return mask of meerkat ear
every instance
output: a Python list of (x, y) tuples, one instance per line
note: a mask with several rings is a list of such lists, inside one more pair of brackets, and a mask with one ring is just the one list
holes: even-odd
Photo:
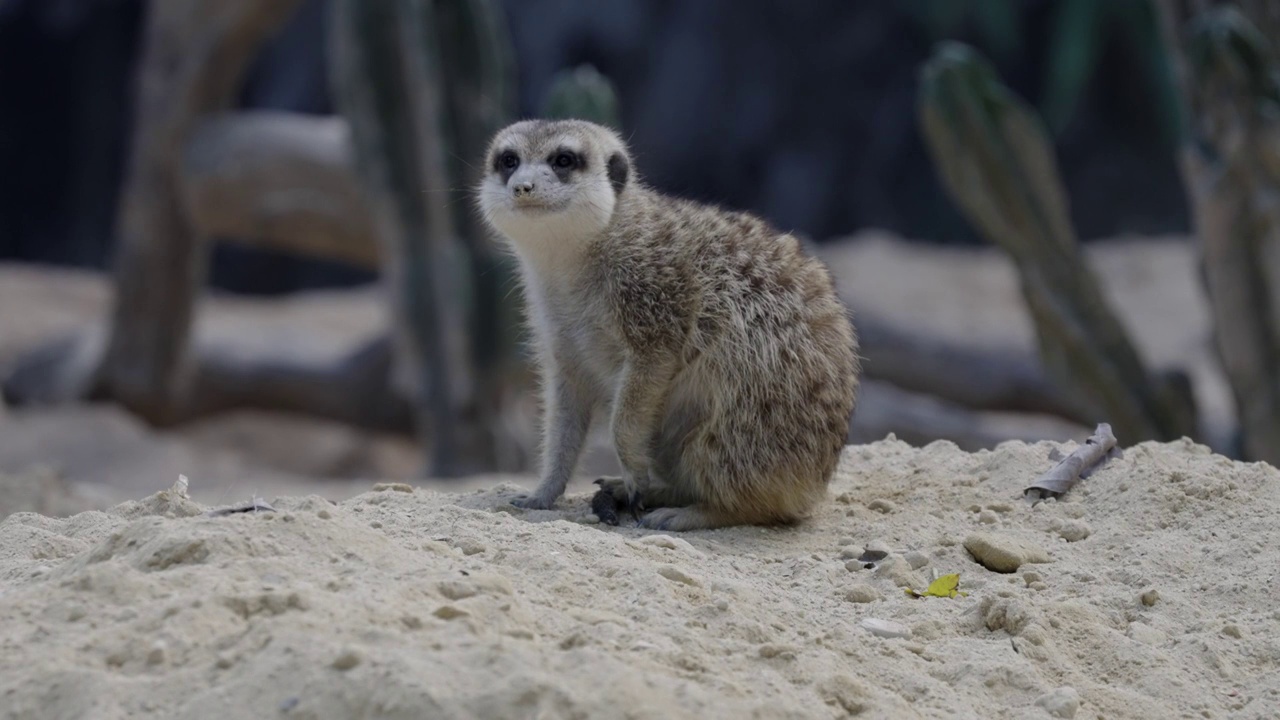
[(627, 183), (629, 172), (629, 166), (625, 157), (620, 153), (614, 153), (609, 158), (607, 164), (607, 174), (615, 193), (620, 193)]

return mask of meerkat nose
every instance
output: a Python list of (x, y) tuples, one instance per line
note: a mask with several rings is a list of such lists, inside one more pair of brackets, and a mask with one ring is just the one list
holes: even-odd
[(531, 194), (534, 190), (535, 186), (532, 181), (525, 181), (514, 184), (513, 189), (514, 195), (518, 197)]

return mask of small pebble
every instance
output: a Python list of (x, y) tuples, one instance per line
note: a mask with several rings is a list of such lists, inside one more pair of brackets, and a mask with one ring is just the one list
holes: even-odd
[(994, 511), (988, 510), (983, 510), (978, 513), (978, 521), (983, 524), (996, 524), (999, 520), (999, 516)]
[(1091, 529), (1088, 524), (1080, 520), (1067, 520), (1062, 523), (1058, 530), (1059, 535), (1068, 542), (1076, 542), (1087, 538), (1091, 533)]
[(675, 566), (668, 565), (659, 568), (658, 573), (666, 579), (693, 587), (701, 587), (702, 583), (695, 578), (689, 575)]
[(164, 662), (166, 655), (166, 644), (162, 641), (156, 641), (153, 644), (147, 656), (146, 660), (149, 665), (158, 665)]
[(991, 533), (976, 533), (967, 537), (964, 542), (965, 549), (983, 566), (995, 572), (1013, 573), (1023, 564), (1049, 562), (1049, 557), (1044, 550), (1036, 546), (1007, 536)]
[(1034, 583), (1042, 581), (1043, 577), (1038, 572), (1032, 571), (1025, 571), (1022, 575), (1024, 582), (1029, 586)]
[(859, 603), (870, 603), (883, 599), (878, 591), (870, 585), (859, 583), (849, 588), (845, 594), (845, 599), (850, 602)]
[(1228, 624), (1223, 628), (1222, 633), (1225, 635), (1235, 639), (1241, 639), (1243, 635), (1239, 626), (1234, 624)]
[(928, 565), (929, 563), (929, 557), (922, 552), (918, 551), (913, 551), (906, 553), (904, 557), (913, 570), (918, 570)]
[(1041, 707), (1052, 716), (1069, 720), (1075, 716), (1079, 708), (1080, 699), (1076, 689), (1064, 686), (1042, 696), (1035, 701), (1036, 705)]
[(318, 511), (317, 516), (322, 519), (332, 519), (332, 514), (328, 510), (324, 509)]
[(837, 541), (837, 545), (841, 547), (852, 545), (856, 542), (854, 538), (850, 537), (842, 537)]
[(891, 547), (885, 542), (881, 540), (874, 540), (866, 544), (865, 549), (866, 553), (871, 553), (887, 555), (891, 553), (892, 551)]
[(1153, 588), (1146, 591), (1141, 594), (1140, 599), (1144, 606), (1154, 606), (1159, 599), (1159, 592)]
[(920, 578), (914, 574), (909, 563), (900, 556), (890, 556), (879, 564), (875, 571), (877, 578), (886, 578), (897, 587), (919, 587), (923, 584)]
[(452, 605), (443, 605), (433, 612), (434, 617), (444, 620), (451, 620), (467, 616), (471, 613)]
[(413, 493), (414, 489), (410, 484), (398, 482), (392, 483), (378, 483), (374, 485), (373, 490), (375, 492), (392, 491), (406, 493)]
[(909, 638), (911, 635), (911, 630), (907, 626), (891, 621), (872, 618), (866, 618), (859, 624), (865, 629), (878, 637), (889, 638)]
[(869, 503), (868, 506), (871, 510), (885, 514), (889, 514), (895, 511), (896, 508), (894, 504), (889, 501), (882, 499), (877, 499)]
[(346, 649), (333, 661), (332, 666), (335, 669), (341, 671), (347, 671), (357, 666), (361, 660), (360, 655), (353, 649)]
[(483, 553), (487, 550), (486, 546), (479, 542), (472, 540), (461, 540), (454, 544), (467, 556)]

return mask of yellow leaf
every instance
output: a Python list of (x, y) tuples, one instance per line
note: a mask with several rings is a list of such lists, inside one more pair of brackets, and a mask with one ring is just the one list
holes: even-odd
[(951, 598), (958, 596), (967, 596), (967, 594), (958, 590), (959, 580), (959, 573), (942, 576), (933, 581), (923, 593), (908, 588), (904, 589), (906, 594), (913, 597), (922, 597), (929, 596)]

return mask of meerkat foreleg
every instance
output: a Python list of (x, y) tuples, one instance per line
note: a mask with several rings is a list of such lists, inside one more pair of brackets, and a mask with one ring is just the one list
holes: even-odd
[(615, 448), (622, 471), (622, 477), (628, 496), (628, 502), (633, 514), (637, 515), (643, 500), (643, 493), (648, 485), (651, 460), (649, 445), (666, 401), (675, 370), (674, 363), (663, 359), (640, 358), (626, 362), (619, 381), (613, 408), (612, 429)]
[(562, 496), (579, 460), (591, 423), (594, 405), (590, 397), (573, 377), (553, 368), (547, 383), (545, 402), (542, 473), (540, 483), (533, 493), (514, 498), (511, 504), (528, 509), (548, 509)]

